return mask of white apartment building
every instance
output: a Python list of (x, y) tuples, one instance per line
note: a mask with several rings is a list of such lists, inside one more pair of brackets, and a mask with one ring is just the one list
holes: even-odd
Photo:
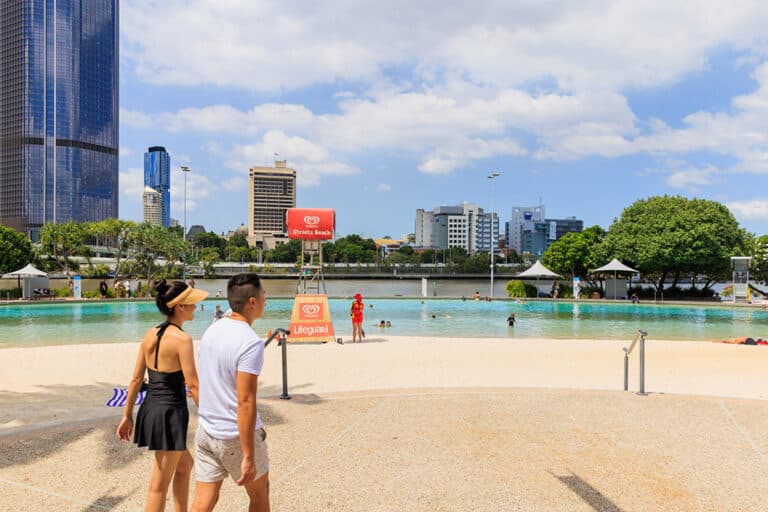
[[(440, 206), (430, 212), (419, 208), (416, 212), (415, 235), (415, 246), (424, 248), (445, 249), (455, 247), (464, 248), (470, 255), (480, 251), (488, 251), (490, 247), (490, 214), (483, 213), (483, 209), (474, 204), (465, 203), (457, 206)], [(498, 219), (494, 216), (496, 223), (495, 233), (498, 233)]]
[(155, 225), (163, 225), (163, 213), (162, 196), (160, 192), (148, 186), (145, 186), (142, 196), (143, 214), (143, 221)]

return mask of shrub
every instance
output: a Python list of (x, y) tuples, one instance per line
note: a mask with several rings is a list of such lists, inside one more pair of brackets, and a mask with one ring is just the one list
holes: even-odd
[(521, 298), (527, 297), (525, 284), (521, 281), (517, 280), (509, 280), (505, 286), (508, 297)]

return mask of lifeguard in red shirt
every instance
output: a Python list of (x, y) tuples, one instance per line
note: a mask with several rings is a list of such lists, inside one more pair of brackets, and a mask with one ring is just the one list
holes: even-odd
[(364, 336), (364, 332), (362, 328), (363, 319), (363, 315), (365, 307), (362, 298), (361, 294), (357, 293), (354, 297), (354, 302), (352, 303), (350, 311), (352, 319), (353, 335), (353, 342), (357, 341), (360, 342)]

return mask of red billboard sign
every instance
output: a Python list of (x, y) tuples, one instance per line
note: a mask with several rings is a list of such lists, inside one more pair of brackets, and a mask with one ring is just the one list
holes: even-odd
[(291, 208), (287, 210), (286, 219), (289, 239), (316, 240), (328, 240), (333, 238), (333, 233), (335, 229), (335, 210), (331, 209)]

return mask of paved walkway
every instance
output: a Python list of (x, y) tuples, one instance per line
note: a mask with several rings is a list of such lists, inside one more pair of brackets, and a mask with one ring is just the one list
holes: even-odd
[[(272, 510), (283, 512), (328, 511), (663, 511), (766, 510), (768, 493), (768, 401), (655, 394), (643, 397), (632, 393), (542, 389), (479, 388), (382, 391), (294, 395), (294, 400), (265, 399), (261, 401), (271, 455)], [(152, 461), (148, 452), (119, 444), (114, 437), (114, 420), (76, 427), (0, 438), (0, 510), (61, 511), (141, 511)], [(221, 498), (220, 511), (243, 510), (245, 498), (232, 482), (225, 483)]]

